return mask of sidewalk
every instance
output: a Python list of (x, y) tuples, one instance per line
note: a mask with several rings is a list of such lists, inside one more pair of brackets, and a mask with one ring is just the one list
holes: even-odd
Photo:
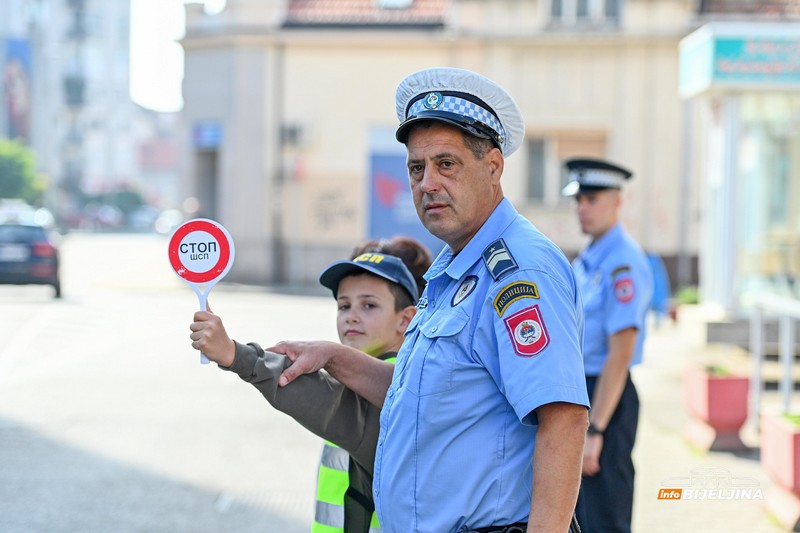
[[(707, 346), (705, 340), (705, 323), (714, 311), (697, 305), (681, 308), (677, 324), (666, 321), (657, 327), (651, 326), (646, 342), (644, 363), (635, 368), (632, 373), (641, 401), (640, 420), (634, 458), (637, 471), (634, 508), (633, 532), (652, 533), (714, 532), (725, 533), (772, 533), (784, 531), (766, 510), (766, 499), (770, 494), (771, 482), (760, 465), (757, 434), (744, 429), (741, 437), (751, 449), (745, 453), (705, 452), (690, 445), (683, 432), (688, 419), (683, 405), (681, 379), (683, 369), (704, 357), (713, 347)], [(667, 479), (684, 478), (688, 484), (693, 476), (704, 472), (719, 477), (725, 476), (760, 488), (764, 499), (736, 499), (658, 500), (658, 494)]]

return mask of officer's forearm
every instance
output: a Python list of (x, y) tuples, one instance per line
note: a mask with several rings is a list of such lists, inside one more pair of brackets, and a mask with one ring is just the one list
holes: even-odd
[(590, 419), (593, 425), (601, 430), (605, 430), (618, 404), (627, 380), (629, 369), (629, 365), (635, 349), (637, 332), (636, 328), (628, 328), (609, 336), (609, 354), (597, 382), (591, 403)]
[(577, 499), (581, 473), (581, 463), (588, 418), (586, 406), (561, 402), (542, 405), (535, 410), (539, 421), (533, 461), (534, 467), (531, 508), (528, 525), (528, 532), (541, 533), (559, 531), (567, 531)]
[(334, 377), (348, 388), (356, 392), (377, 407), (382, 407), (389, 387), (391, 383), (394, 367), (392, 363), (383, 361), (360, 352), (343, 350), (330, 360), (324, 368)]
[(278, 387), (278, 379), (284, 369), (291, 365), (289, 358), (284, 355), (263, 351), (257, 343), (246, 344), (235, 343), (236, 357), (232, 366), (224, 369), (237, 373), (241, 379), (252, 384), (273, 407), (291, 417), (311, 432), (338, 445), (348, 451), (355, 460), (371, 474), (373, 467), (375, 450), (379, 429), (379, 410), (324, 372), (318, 372), (302, 375), (285, 387)]

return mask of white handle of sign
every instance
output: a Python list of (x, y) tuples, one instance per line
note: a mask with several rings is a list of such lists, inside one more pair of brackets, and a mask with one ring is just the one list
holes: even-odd
[[(199, 300), (200, 310), (207, 311), (207, 298), (210, 291), (214, 283), (210, 283), (205, 285), (205, 290), (201, 290), (197, 285), (192, 284), (192, 287)], [(201, 360), (201, 364), (209, 364), (209, 360), (204, 353), (200, 352)]]

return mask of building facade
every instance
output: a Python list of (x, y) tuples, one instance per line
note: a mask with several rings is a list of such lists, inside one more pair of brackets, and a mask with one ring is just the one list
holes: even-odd
[[(575, 219), (573, 205), (558, 194), (565, 179), (560, 162), (574, 155), (602, 156), (630, 167), (636, 176), (625, 193), (624, 224), (645, 248), (664, 257), (673, 275), (692, 283), (699, 240), (700, 185), (688, 179), (683, 149), (685, 107), (678, 95), (678, 42), (697, 25), (697, 2), (686, 0), (577, 1), (573, 0), (441, 0), (337, 2), (274, 0), (228, 0), (226, 8), (215, 16), (206, 15), (199, 5), (187, 4), (187, 31), (182, 43), (185, 49), (183, 178), (186, 193), (200, 199), (200, 213), (221, 220), (236, 238), (237, 263), (229, 276), (243, 281), (304, 283), (313, 280), (324, 265), (348, 253), (359, 240), (387, 236), (392, 227), (414, 234), (413, 211), (401, 165), (403, 150), (391, 137), (396, 126), (394, 92), (399, 80), (412, 71), (436, 65), (469, 68), (498, 81), (514, 95), (526, 118), (526, 140), (522, 149), (507, 160), (503, 190), (522, 213), (571, 255), (585, 243)], [(399, 222), (387, 229), (374, 220), (388, 217)]]
[(165, 158), (147, 156), (140, 145), (145, 142), (164, 152), (163, 145), (172, 143), (172, 133), (159, 125), (165, 119), (132, 103), (130, 95), (130, 0), (6, 0), (0, 4), (0, 57), (4, 70), (4, 79), (0, 89), (3, 105), (0, 111), (0, 137), (18, 139), (36, 151), (37, 170), (47, 185), (45, 201), (64, 226), (80, 226), (87, 198), (119, 190), (135, 190), (147, 200), (166, 207), (178, 204), (176, 163), (170, 170), (163, 165)]
[[(760, 2), (668, 0), (545, 0), (449, 1), (439, 0), (342, 2), (229, 0), (220, 15), (206, 16), (198, 6), (188, 6), (186, 49), (184, 178), (186, 189), (199, 198), (206, 214), (224, 220), (241, 242), (241, 262), (232, 275), (256, 282), (311, 281), (323, 265), (345, 253), (360, 239), (386, 236), (393, 228), (415, 233), (409, 195), (402, 176), (402, 149), (391, 140), (395, 123), (393, 92), (400, 79), (416, 69), (445, 65), (473, 69), (498, 81), (512, 93), (526, 116), (526, 139), (522, 150), (508, 160), (503, 189), (519, 210), (571, 255), (585, 243), (578, 230), (571, 203), (558, 195), (564, 180), (560, 162), (575, 155), (602, 156), (629, 167), (635, 176), (625, 193), (624, 224), (645, 248), (664, 257), (674, 285), (696, 284), (698, 279), (698, 249), (709, 244), (702, 225), (714, 208), (695, 155), (705, 149), (694, 103), (678, 95), (680, 40), (709, 21), (770, 21), (782, 26), (799, 17), (797, 3), (780, 0)], [(708, 279), (719, 279), (720, 265), (708, 261)]]

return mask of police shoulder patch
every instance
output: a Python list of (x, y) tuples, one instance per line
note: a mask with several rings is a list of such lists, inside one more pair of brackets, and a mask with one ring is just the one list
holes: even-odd
[(507, 307), (518, 300), (525, 298), (531, 298), (538, 299), (540, 298), (537, 285), (535, 283), (524, 281), (516, 281), (503, 288), (494, 299), (494, 308), (501, 318)]
[(613, 284), (615, 297), (618, 302), (625, 304), (633, 300), (635, 293), (635, 289), (633, 280), (631, 276), (631, 267), (627, 265), (623, 265), (614, 269), (611, 273), (611, 277)]
[(531, 357), (537, 355), (549, 345), (550, 339), (541, 311), (538, 305), (534, 305), (511, 315), (504, 320), (512, 345), (517, 355), (524, 357)]
[(499, 238), (492, 243), (482, 252), (482, 257), (487, 268), (494, 279), (497, 280), (504, 275), (518, 268), (518, 265), (508, 249), (503, 239)]
[(635, 295), (635, 290), (632, 278), (628, 277), (623, 277), (614, 281), (614, 293), (616, 298), (619, 302), (624, 304), (632, 301)]

